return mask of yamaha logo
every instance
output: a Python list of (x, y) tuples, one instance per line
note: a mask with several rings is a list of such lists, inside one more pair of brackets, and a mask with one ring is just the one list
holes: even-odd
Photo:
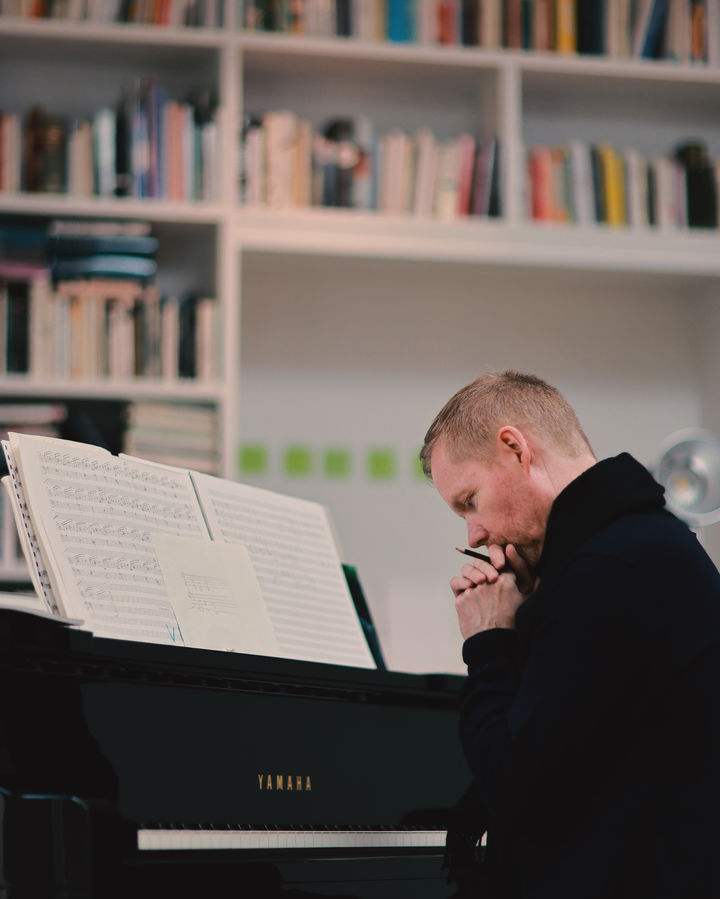
[(264, 774), (257, 774), (258, 778), (258, 787), (260, 791), (307, 792), (312, 790), (311, 779), (310, 775), (298, 775)]

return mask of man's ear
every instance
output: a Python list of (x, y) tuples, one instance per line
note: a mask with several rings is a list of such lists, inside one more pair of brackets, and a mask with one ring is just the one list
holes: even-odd
[(498, 445), (498, 451), (501, 453), (509, 454), (526, 469), (529, 468), (532, 456), (531, 448), (529, 443), (523, 432), (514, 426), (504, 426), (499, 429), (497, 437)]

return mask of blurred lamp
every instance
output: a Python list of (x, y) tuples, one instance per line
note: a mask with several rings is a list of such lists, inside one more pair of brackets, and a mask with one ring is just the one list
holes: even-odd
[(712, 432), (699, 428), (688, 428), (673, 433), (662, 443), (655, 477), (664, 486), (667, 505), (672, 512), (693, 528), (702, 527), (720, 521), (720, 439)]

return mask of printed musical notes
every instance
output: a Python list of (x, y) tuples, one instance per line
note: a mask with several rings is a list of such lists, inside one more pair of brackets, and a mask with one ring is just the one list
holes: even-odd
[(211, 476), (193, 473), (192, 477), (214, 541), (245, 545), (250, 556), (276, 636), (280, 656), (364, 667), (374, 667), (344, 576), (326, 509), (320, 504), (279, 494), (247, 485), (222, 481)]
[(42, 555), (54, 559), (50, 579), (55, 593), (61, 600), (65, 613), (83, 619), (86, 627), (101, 636), (158, 642), (177, 642), (178, 629), (172, 601), (163, 577), (152, 540), (154, 535), (167, 534), (207, 542), (209, 538), (187, 471), (165, 468), (128, 457), (120, 459), (99, 448), (60, 440), (13, 434), (9, 439), (15, 458), (21, 460), (21, 475)]

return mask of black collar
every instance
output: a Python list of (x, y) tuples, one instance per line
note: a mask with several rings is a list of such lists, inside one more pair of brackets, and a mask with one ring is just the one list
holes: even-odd
[(660, 510), (665, 505), (664, 488), (653, 479), (648, 470), (626, 452), (617, 456), (598, 462), (569, 484), (555, 499), (549, 516), (542, 554), (538, 566), (538, 573), (541, 579), (551, 575), (587, 540), (618, 517), (636, 511)]

